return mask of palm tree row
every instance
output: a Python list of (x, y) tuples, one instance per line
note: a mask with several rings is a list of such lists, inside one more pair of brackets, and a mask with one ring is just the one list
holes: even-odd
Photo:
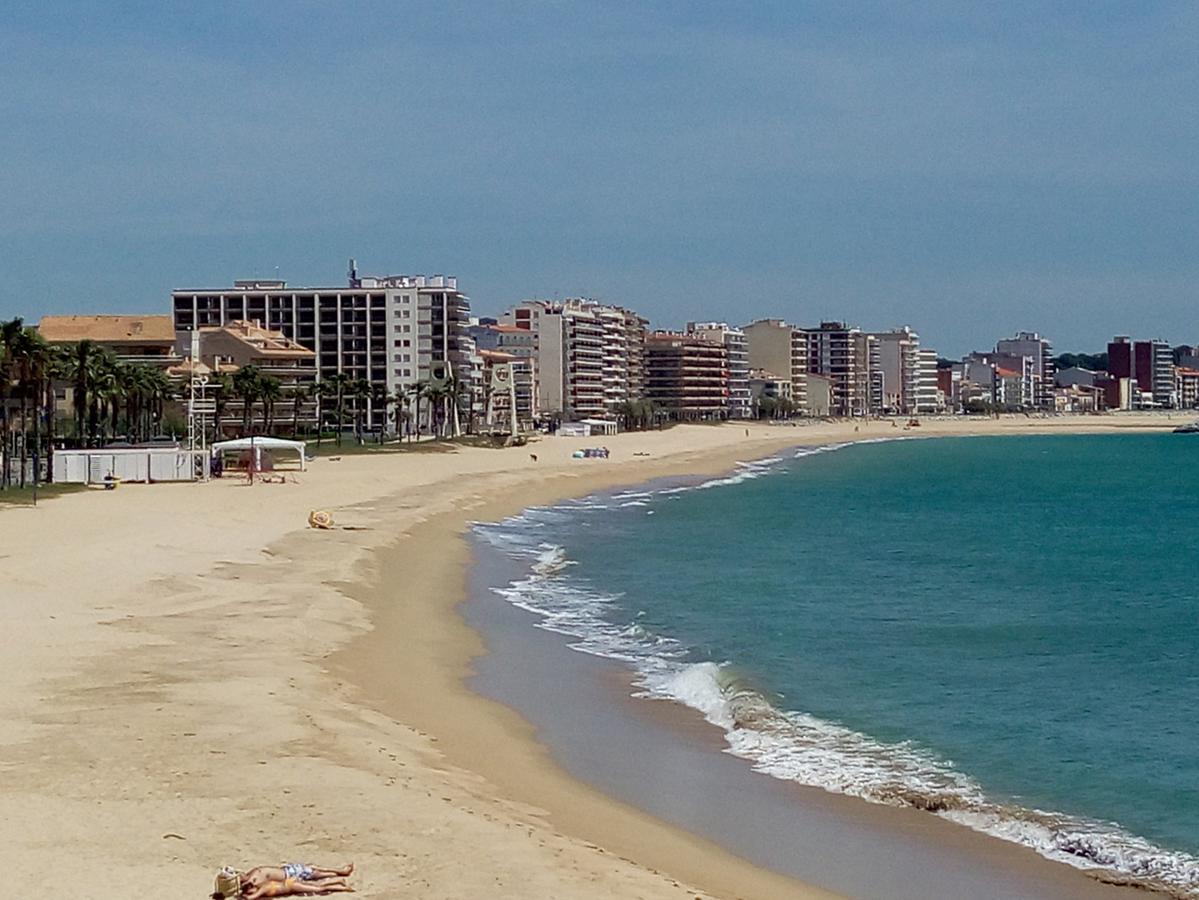
[(17, 483), (25, 487), (30, 460), (36, 484), (57, 434), (55, 383), (68, 384), (72, 389), (73, 436), (76, 443), (87, 446), (122, 437), (135, 440), (150, 438), (162, 422), (164, 403), (173, 395), (173, 386), (164, 372), (157, 367), (121, 361), (109, 351), (87, 340), (72, 345), (56, 346), (48, 344), (34, 328), (25, 326), (20, 318), (0, 323), (0, 489), (12, 485), (14, 458), (18, 463)]

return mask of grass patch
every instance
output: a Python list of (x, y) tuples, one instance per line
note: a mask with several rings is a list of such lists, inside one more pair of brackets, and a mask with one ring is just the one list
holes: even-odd
[[(0, 491), (0, 508), (11, 506), (24, 506), (33, 505), (34, 499), (34, 491), (31, 485), (24, 488), (13, 487)], [(42, 484), (37, 487), (37, 499), (38, 503), (67, 494), (79, 492), (87, 489), (87, 485), (79, 484)]]

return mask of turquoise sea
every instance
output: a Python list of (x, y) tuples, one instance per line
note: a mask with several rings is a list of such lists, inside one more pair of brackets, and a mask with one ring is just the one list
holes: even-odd
[(1199, 891), (1199, 564), (1199, 437), (1131, 434), (901, 440), (799, 450), (741, 467), (735, 475), (702, 483), (659, 485), (534, 509), (498, 525), (477, 526), (481, 536), (525, 564), (525, 574), (498, 593), (539, 615), (542, 626), (569, 635), (576, 649), (623, 661), (635, 670), (643, 694), (690, 704), (724, 730), (728, 750), (763, 772), (881, 803), (916, 806), (1077, 866), (1108, 868), (1147, 884)]

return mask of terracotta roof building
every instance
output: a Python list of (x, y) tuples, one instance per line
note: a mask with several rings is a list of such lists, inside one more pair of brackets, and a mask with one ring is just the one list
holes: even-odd
[(45, 340), (52, 344), (67, 344), (89, 339), (123, 357), (160, 357), (169, 358), (173, 356), (176, 336), (172, 317), (168, 315), (69, 315), (65, 316), (43, 316), (37, 330)]

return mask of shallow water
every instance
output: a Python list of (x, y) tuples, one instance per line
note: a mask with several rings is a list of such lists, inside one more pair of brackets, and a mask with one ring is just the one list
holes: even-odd
[(623, 661), (637, 672), (645, 694), (687, 702), (725, 730), (729, 749), (762, 772), (883, 803), (917, 806), (1080, 866), (1101, 865), (1145, 881), (1185, 888), (1199, 886), (1199, 727), (1192, 715), (1199, 697), (1193, 550), (1199, 543), (1199, 483), (1193, 463), (1199, 441), (1172, 434), (948, 439), (858, 445), (745, 467), (737, 476), (694, 485), (587, 498), (478, 529), (483, 537), (528, 568), (502, 591), (507, 600), (540, 614), (542, 626), (571, 635), (576, 648)]

